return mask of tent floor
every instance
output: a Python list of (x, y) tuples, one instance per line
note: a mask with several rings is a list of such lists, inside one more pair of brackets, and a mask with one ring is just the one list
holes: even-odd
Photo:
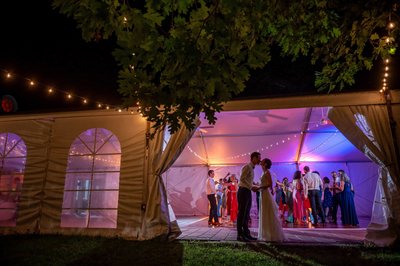
[[(284, 244), (294, 244), (298, 243), (307, 244), (332, 245), (341, 244), (360, 244), (364, 241), (366, 233), (366, 228), (370, 220), (367, 218), (359, 217), (360, 227), (345, 227), (340, 224), (326, 224), (323, 228), (322, 226), (314, 227), (310, 225), (304, 226), (295, 226), (297, 225), (283, 223), (284, 232), (286, 237)], [(236, 241), (237, 236), (236, 227), (229, 223), (224, 223), (224, 225), (220, 227), (208, 227), (207, 222), (208, 217), (194, 216), (196, 217), (178, 217), (177, 220), (182, 232), (178, 239), (185, 240), (227, 241)], [(253, 219), (250, 229), (252, 236), (257, 237), (258, 220)]]

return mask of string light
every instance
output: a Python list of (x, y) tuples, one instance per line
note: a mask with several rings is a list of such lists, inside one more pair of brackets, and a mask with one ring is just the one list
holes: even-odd
[[(275, 147), (279, 147), (280, 142), (281, 143), (289, 143), (289, 142), (297, 139), (297, 137), (298, 133), (297, 133), (287, 137), (284, 137), (278, 141), (275, 140), (274, 143), (266, 144), (265, 146), (255, 149), (250, 152), (250, 151), (244, 153), (238, 154), (232, 156), (224, 157), (212, 158), (208, 158), (211, 160), (215, 159), (224, 160), (231, 160), (249, 156), (251, 152), (255, 150), (259, 152), (260, 150), (263, 151), (269, 151)], [(326, 140), (309, 151), (305, 153), (301, 153), (304, 154), (309, 153), (318, 149), (327, 143), (329, 139), (336, 135), (339, 131), (338, 130)], [(188, 150), (195, 156), (204, 161), (207, 161), (197, 153), (188, 145), (187, 146)], [(307, 129), (308, 131), (312, 130), (316, 128), (318, 124)], [(304, 134), (306, 132), (301, 131), (300, 134)]]
[[(65, 96), (67, 100), (71, 100), (73, 98), (78, 98), (81, 102), (83, 105), (87, 105), (89, 102), (95, 102), (97, 101), (92, 100), (92, 101), (84, 97), (74, 94), (72, 94), (64, 90), (58, 89), (53, 86), (50, 86), (33, 80), (33, 79), (25, 77), (22, 77), (16, 74), (12, 74), (12, 73), (0, 67), (0, 71), (4, 72), (4, 75), (6, 79), (15, 78), (13, 77), (19, 78), (28, 82), (29, 87), (40, 86), (42, 86), (45, 91), (49, 94), (53, 94), (58, 92), (65, 95)], [(107, 104), (98, 103), (96, 104), (98, 108), (104, 108), (108, 110), (112, 109), (119, 112), (123, 112), (120, 106), (116, 106)], [(125, 111), (129, 111), (128, 109)]]
[[(385, 95), (385, 96), (389, 94), (389, 89), (387, 79), (389, 76), (389, 65), (390, 61), (389, 58), (385, 58), (384, 61), (384, 71), (383, 76), (384, 76), (381, 89), (378, 91), (382, 94)], [(387, 26), (388, 32), (388, 36), (385, 40), (388, 45), (390, 43), (395, 40), (393, 39), (395, 38), (391, 37), (391, 30), (395, 28), (395, 24), (392, 22), (391, 21), (391, 13), (389, 13), (389, 21)]]

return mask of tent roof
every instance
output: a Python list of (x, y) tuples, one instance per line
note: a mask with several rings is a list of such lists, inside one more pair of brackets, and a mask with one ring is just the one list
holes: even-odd
[[(217, 124), (209, 125), (206, 119), (201, 118), (201, 124), (179, 158), (175, 161), (175, 166), (184, 166), (204, 164), (213, 165), (234, 165), (248, 163), (251, 152), (259, 151), (263, 158), (267, 157), (276, 163), (319, 162), (368, 162), (369, 160), (348, 141), (326, 117), (330, 106), (356, 105), (363, 104), (385, 104), (384, 100), (378, 92), (365, 92), (363, 93), (353, 93), (317, 96), (243, 100), (229, 102), (224, 106), (225, 111), (217, 114)], [(393, 91), (393, 102), (399, 103), (399, 91)]]

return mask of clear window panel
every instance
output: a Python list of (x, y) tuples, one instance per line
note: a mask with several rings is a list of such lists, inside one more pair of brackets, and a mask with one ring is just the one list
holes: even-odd
[(90, 172), (92, 171), (93, 157), (94, 156), (88, 155), (84, 156), (69, 156), (68, 161), (67, 172)]
[(64, 191), (62, 218), (61, 227), (68, 227), (116, 228), (117, 213), (119, 189), (119, 183), (121, 156), (121, 148), (117, 137), (113, 135), (111, 131), (101, 128), (93, 128), (82, 133), (72, 144), (69, 153), (68, 163)]
[(88, 148), (78, 137), (72, 144), (69, 153), (69, 155), (88, 155), (93, 154), (93, 149), (92, 151), (88, 149)]
[(7, 153), (7, 157), (26, 157), (27, 151), (26, 146), (22, 140), (19, 140), (18, 144), (15, 146)]
[(96, 172), (107, 171), (120, 171), (121, 155), (119, 154), (117, 155), (97, 155), (95, 156), (94, 169), (92, 169)]
[(117, 226), (117, 210), (91, 210), (90, 212), (90, 216), (89, 227), (92, 228), (116, 228)]
[(89, 216), (89, 211), (87, 210), (73, 209), (69, 210), (63, 210), (61, 216), (61, 227), (72, 228), (85, 228), (88, 226)]
[(118, 172), (114, 172), (116, 173), (98, 173), (94, 174), (93, 180), (93, 184), (92, 189), (96, 190), (105, 189), (119, 189), (119, 179), (120, 173)]
[(90, 188), (90, 182), (92, 174), (90, 173), (68, 173), (66, 174), (65, 185), (65, 190), (89, 190)]
[(93, 208), (117, 208), (118, 204), (118, 198), (119, 192), (117, 191), (92, 191), (91, 194), (91, 198), (90, 207)]
[(108, 141), (111, 136), (112, 136), (112, 132), (106, 129), (102, 128), (97, 128), (96, 133), (96, 152), (98, 153), (99, 148), (107, 141)]
[(90, 190), (82, 190), (80, 191), (66, 191), (64, 192), (63, 203), (62, 208), (64, 209), (68, 208), (77, 209), (88, 209), (89, 207)]
[(106, 154), (117, 153), (121, 153), (121, 149), (120, 144), (116, 136), (112, 136), (106, 143), (104, 143), (95, 146), (99, 148), (98, 149), (97, 154)]
[(90, 129), (84, 132), (80, 135), (79, 134), (79, 139), (81, 139), (86, 145), (89, 149), (90, 151), (94, 152), (95, 148), (94, 146), (95, 142), (95, 129), (93, 128), (94, 129)]
[(3, 164), (3, 173), (23, 173), (25, 169), (26, 159), (27, 158), (24, 157), (20, 158), (5, 158)]

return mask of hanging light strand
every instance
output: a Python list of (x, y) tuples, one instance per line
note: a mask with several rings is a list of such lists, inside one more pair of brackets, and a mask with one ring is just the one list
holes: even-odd
[[(390, 63), (390, 59), (388, 55), (387, 57), (383, 59), (383, 70), (382, 85), (379, 91), (380, 93), (386, 97), (388, 96), (390, 91), (389, 91)], [(390, 47), (391, 45), (394, 41), (392, 34), (393, 29), (397, 26), (395, 24), (391, 19), (391, 13), (390, 11), (389, 15), (387, 27), (387, 35), (385, 41), (386, 44), (389, 48), (389, 54), (391, 54)]]
[(123, 108), (119, 106), (108, 104), (101, 101), (97, 101), (62, 89), (57, 88), (53, 86), (50, 86), (41, 82), (39, 82), (31, 78), (24, 77), (19, 75), (0, 67), (0, 71), (4, 73), (3, 75), (6, 80), (19, 79), (27, 82), (27, 86), (32, 89), (38, 87), (44, 88), (48, 95), (52, 95), (59, 94), (65, 95), (65, 99), (68, 101), (73, 101), (71, 100), (78, 99), (82, 105), (95, 104), (96, 107), (100, 109), (111, 110), (109, 109), (121, 112), (124, 110), (128, 111), (132, 114), (134, 113), (132, 108)]

